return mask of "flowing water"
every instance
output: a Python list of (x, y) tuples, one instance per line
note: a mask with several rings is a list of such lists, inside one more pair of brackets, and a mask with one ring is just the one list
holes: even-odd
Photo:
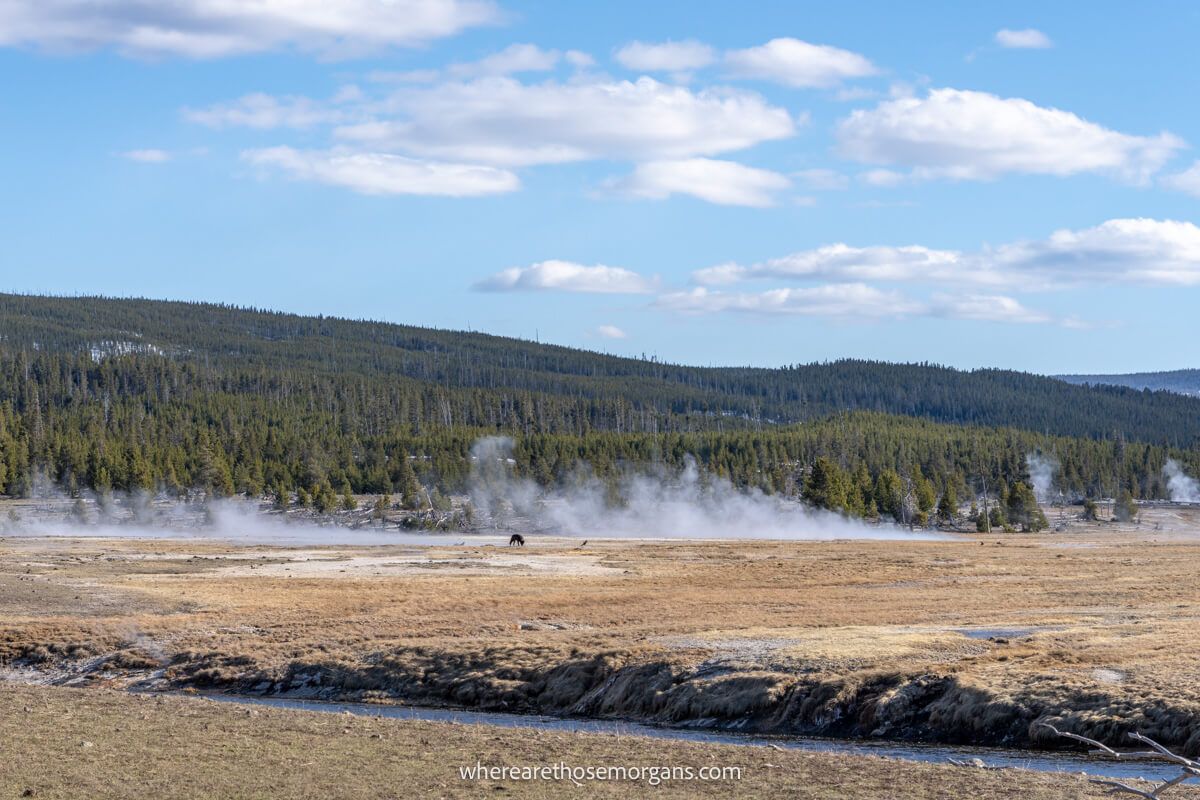
[(436, 708), (225, 695), (205, 695), (210, 699), (222, 702), (268, 706), (277, 708), (401, 719), (581, 733), (614, 734), (706, 743), (761, 747), (774, 746), (784, 749), (852, 755), (867, 755), (931, 763), (949, 763), (950, 759), (969, 761), (976, 759), (990, 767), (1019, 768), (1044, 772), (1083, 773), (1096, 777), (1162, 779), (1180, 774), (1177, 767), (1155, 761), (1115, 761), (1078, 754), (1024, 751), (1010, 749), (876, 741), (752, 735), (706, 730), (662, 727), (615, 720), (582, 719)]

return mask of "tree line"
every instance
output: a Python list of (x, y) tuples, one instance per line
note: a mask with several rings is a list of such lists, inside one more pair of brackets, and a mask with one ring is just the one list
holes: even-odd
[(962, 372), (934, 366), (844, 362), (771, 370), (690, 368), (478, 335), (197, 304), (0, 295), (0, 494), (29, 495), (44, 482), (71, 492), (202, 490), (211, 495), (251, 494), (332, 507), (354, 494), (397, 494), (406, 505), (439, 503), (470, 486), (472, 443), (499, 433), (513, 437), (513, 473), (548, 488), (574, 478), (582, 466), (615, 487), (629, 469), (679, 469), (692, 456), (706, 473), (743, 488), (798, 498), (854, 516), (883, 516), (919, 524), (986, 494), (995, 501), (973, 519), (1029, 526), (1027, 456), (1037, 454), (1056, 465), (1053, 494), (1071, 500), (1107, 497), (1154, 500), (1168, 495), (1162, 466), (1172, 457), (1192, 474), (1200, 473), (1200, 401), (1170, 394), (1076, 387), (1036, 376), (995, 371)]
[(311, 317), (218, 305), (134, 299), (41, 297), (0, 294), (0, 345), (12, 353), (86, 355), (97, 361), (124, 356), (156, 357), (195, 368), (190, 380), (256, 394), (315, 393), (330, 410), (350, 392), (368, 396), (353, 413), (375, 414), (370, 423), (383, 426), (396, 418), (415, 425), (492, 426), (528, 433), (656, 432), (769, 427), (819, 419), (844, 411), (871, 411), (986, 427), (1012, 427), (1058, 435), (1139, 441), (1190, 449), (1200, 443), (1200, 398), (1117, 387), (1076, 386), (1039, 375), (996, 369), (963, 371), (926, 363), (900, 364), (853, 360), (793, 365), (776, 369), (741, 367), (707, 368), (665, 363), (653, 358), (626, 358), (497, 336), (318, 316)]

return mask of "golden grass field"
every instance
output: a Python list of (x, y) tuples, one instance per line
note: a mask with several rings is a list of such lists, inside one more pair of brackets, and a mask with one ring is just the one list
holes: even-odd
[[(1116, 743), (1135, 728), (1191, 753), (1200, 748), (1200, 652), (1193, 643), (1200, 610), (1200, 521), (1177, 509), (1151, 509), (1137, 527), (1076, 523), (1063, 532), (935, 541), (777, 542), (589, 541), (532, 536), (524, 549), (482, 545), (465, 536), (463, 546), (295, 547), (241, 546), (198, 540), (0, 538), (0, 671), (11, 680), (3, 691), (6, 748), (17, 746), (26, 767), (0, 766), (0, 790), (43, 775), (45, 796), (57, 796), (29, 741), (54, 741), (68, 749), (84, 733), (64, 729), (51, 709), (68, 706), (100, 725), (121, 718), (122, 735), (108, 738), (123, 764), (153, 751), (155, 706), (105, 689), (145, 681), (151, 686), (461, 705), (518, 711), (568, 712), (766, 731), (1037, 746), (1051, 744), (1032, 724), (1043, 719)], [(222, 796), (216, 770), (274, 774), (301, 756), (327, 775), (337, 775), (337, 745), (289, 749), (288, 730), (302, 739), (339, 723), (296, 712), (247, 712), (172, 699), (190, 727), (263, 733), (261, 751), (228, 744), (189, 761), (180, 749), (137, 768), (138, 781), (165, 780), (177, 756), (199, 796)], [(811, 797), (959, 796), (956, 786), (986, 797), (1002, 785), (989, 775), (885, 762), (899, 780), (923, 782), (925, 794), (851, 791), (856, 759), (742, 751), (738, 753), (772, 786), (813, 786), (809, 773), (844, 791)], [(427, 729), (428, 751), (497, 753), (528, 734), (380, 721), (410, 762), (417, 732)], [(1029, 797), (1087, 796), (1074, 779), (1025, 776)], [(626, 745), (545, 734), (524, 746), (574, 753)], [(372, 777), (399, 768), (387, 752), (364, 748)], [(417, 770), (435, 795), (462, 796), (463, 787), (440, 787), (432, 763)], [(655, 743), (666, 750), (700, 758), (704, 747)], [(122, 796), (118, 786), (96, 783), (95, 795)], [(64, 694), (63, 684), (88, 687), (94, 694)], [(787, 770), (762, 772), (764, 761), (787, 762)], [(23, 722), (11, 711), (33, 707)]]
[[(148, 797), (217, 800), (232, 798), (320, 798), (324, 799), (520, 797), (524, 798), (603, 797), (719, 798), (776, 796), (836, 800), (971, 798), (982, 800), (1022, 797), (1026, 800), (1073, 800), (1103, 797), (1102, 792), (1077, 775), (1050, 775), (1018, 770), (995, 772), (867, 757), (848, 757), (725, 745), (705, 745), (610, 735), (535, 732), (441, 723), (401, 721), (271, 709), (253, 710), (192, 698), (136, 696), (110, 691), (0, 685), (0, 796), (64, 800)], [(546, 764), (699, 767), (741, 767), (741, 780), (664, 782), (655, 787), (627, 781), (593, 781), (578, 787), (569, 782), (463, 781), (457, 768), (478, 761), (488, 764)], [(1180, 798), (1200, 796), (1183, 789)]]

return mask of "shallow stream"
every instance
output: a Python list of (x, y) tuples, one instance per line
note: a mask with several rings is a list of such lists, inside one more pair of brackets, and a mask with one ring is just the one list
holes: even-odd
[(205, 696), (215, 701), (299, 710), (413, 720), (585, 733), (615, 734), (716, 744), (778, 748), (851, 755), (867, 755), (931, 763), (948, 763), (952, 759), (971, 762), (976, 760), (989, 767), (1019, 768), (1044, 772), (1083, 773), (1096, 777), (1161, 779), (1179, 774), (1178, 767), (1155, 761), (1116, 761), (1074, 753), (1035, 752), (1000, 748), (974, 747), (867, 740), (852, 740), (775, 736), (759, 736), (720, 731), (663, 727), (623, 721), (498, 713), (454, 709), (253, 697), (214, 694)]

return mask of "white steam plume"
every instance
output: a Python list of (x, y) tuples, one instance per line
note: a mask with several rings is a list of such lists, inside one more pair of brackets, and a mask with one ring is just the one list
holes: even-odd
[(871, 525), (751, 490), (739, 490), (725, 480), (700, 473), (694, 460), (689, 458), (683, 471), (677, 474), (626, 473), (613, 486), (581, 470), (566, 481), (566, 487), (546, 492), (532, 482), (513, 476), (513, 441), (505, 437), (486, 437), (472, 447), (472, 498), (478, 508), (490, 517), (493, 525), (520, 524), (552, 534), (592, 537), (703, 538), (827, 540), (836, 539), (945, 539), (932, 533), (912, 533), (891, 525)]
[[(655, 470), (627, 471), (616, 481), (601, 481), (583, 465), (568, 476), (561, 488), (546, 490), (514, 475), (513, 441), (505, 436), (479, 439), (471, 450), (471, 498), (485, 528), (598, 538), (699, 538), (824, 540), (843, 539), (946, 539), (932, 532), (911, 532), (890, 524), (868, 524), (753, 489), (740, 491), (726, 480), (701, 472), (689, 456), (682, 471)], [(12, 505), (7, 515), (0, 515), (0, 538), (11, 536), (219, 540), (248, 545), (450, 545), (464, 541), (460, 532), (438, 534), (332, 524), (329, 518), (297, 519), (290, 514), (265, 513), (257, 500), (237, 499), (190, 501), (146, 493), (70, 496), (45, 479), (35, 481), (34, 498)], [(473, 544), (503, 543), (503, 539), (492, 536), (471, 536)]]
[(1039, 454), (1026, 454), (1026, 463), (1036, 499), (1040, 502), (1047, 502), (1053, 498), (1053, 480), (1059, 466), (1058, 462), (1054, 458)]
[(1172, 459), (1168, 459), (1164, 465), (1163, 472), (1168, 482), (1168, 495), (1173, 502), (1200, 503), (1200, 482), (1186, 474), (1180, 464)]
[[(450, 545), (463, 541), (462, 533), (433, 534), (331, 524), (319, 524), (315, 521), (290, 519), (284, 515), (263, 513), (257, 500), (225, 499), (191, 502), (143, 492), (130, 494), (114, 493), (98, 496), (87, 493), (75, 500), (46, 481), (36, 483), (34, 499), (9, 508), (8, 514), (0, 515), (0, 537), (38, 537), (202, 540), (218, 540), (240, 545), (312, 546), (325, 545)], [(489, 544), (491, 536), (481, 541)]]

